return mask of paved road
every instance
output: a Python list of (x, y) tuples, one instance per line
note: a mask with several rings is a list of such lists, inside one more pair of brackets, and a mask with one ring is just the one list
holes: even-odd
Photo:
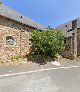
[(59, 67), (54, 68), (50, 68), (40, 71), (28, 73), (30, 72), (28, 72), (25, 74), (16, 75), (12, 76), (1, 77), (0, 80), (0, 92), (80, 92), (80, 66), (76, 67), (67, 67), (69, 66), (68, 64), (66, 68), (65, 68), (61, 66)]
[[(0, 75), (6, 74), (10, 74), (14, 73), (21, 72), (33, 71), (47, 68), (50, 68), (55, 67), (53, 68), (57, 67), (59, 67), (48, 62), (47, 64), (39, 66), (39, 64), (28, 62), (30, 63), (28, 63), (24, 65), (20, 64), (22, 65), (14, 66), (10, 66), (0, 67)], [(65, 60), (61, 61), (63, 60), (60, 61), (61, 66), (65, 66), (63, 67), (70, 66), (76, 66), (74, 65), (79, 66), (80, 66), (80, 62), (73, 61), (72, 63), (72, 61), (68, 61), (67, 59), (67, 61)]]

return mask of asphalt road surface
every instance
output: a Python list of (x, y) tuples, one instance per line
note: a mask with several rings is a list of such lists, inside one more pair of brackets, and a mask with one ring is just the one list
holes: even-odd
[(19, 74), (15, 74), (11, 76), (6, 76), (0, 77), (0, 92), (80, 92), (80, 66), (76, 67), (71, 67), (67, 68), (69, 67), (64, 68), (66, 67), (50, 68), (41, 70), (33, 72), (26, 72), (28, 73), (17, 75)]

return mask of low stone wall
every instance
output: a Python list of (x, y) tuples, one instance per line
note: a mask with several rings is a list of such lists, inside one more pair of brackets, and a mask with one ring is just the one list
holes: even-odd
[(61, 54), (63, 58), (72, 59), (73, 59), (73, 55), (72, 55), (70, 50), (67, 50), (63, 49), (65, 50), (60, 50), (59, 52), (60, 56)]

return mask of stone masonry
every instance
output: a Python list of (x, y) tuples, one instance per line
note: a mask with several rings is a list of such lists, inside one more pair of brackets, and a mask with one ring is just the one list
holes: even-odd
[(30, 42), (29, 41), (30, 35), (31, 37), (31, 32), (36, 29), (42, 31), (46, 28), (42, 25), (36, 22), (28, 17), (21, 14), (10, 8), (2, 3), (0, 3), (0, 61), (4, 61), (11, 58), (12, 56), (25, 55), (29, 53), (30, 46), (29, 45)]
[[(30, 32), (34, 29), (32, 28), (31, 28), (22, 24), (16, 22), (12, 20), (8, 19), (4, 17), (1, 17), (0, 15), (0, 59), (10, 58), (11, 56), (18, 55), (23, 55), (28, 53), (29, 51), (29, 44)], [(5, 40), (7, 36), (11, 36), (14, 37), (15, 41), (15, 44), (12, 46), (6, 46), (6, 41)]]
[(64, 24), (57, 27), (55, 27), (59, 30), (61, 30), (65, 38), (65, 42), (64, 40), (65, 44), (65, 48), (62, 50), (60, 50), (60, 54), (64, 57), (70, 59), (74, 59), (79, 56), (80, 56), (80, 18), (77, 18), (77, 19), (64, 23)]

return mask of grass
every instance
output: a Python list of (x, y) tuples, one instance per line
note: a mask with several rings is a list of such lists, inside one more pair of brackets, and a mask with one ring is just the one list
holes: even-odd
[(13, 56), (9, 59), (12, 61), (19, 60), (19, 58), (24, 58), (20, 55), (17, 55)]

